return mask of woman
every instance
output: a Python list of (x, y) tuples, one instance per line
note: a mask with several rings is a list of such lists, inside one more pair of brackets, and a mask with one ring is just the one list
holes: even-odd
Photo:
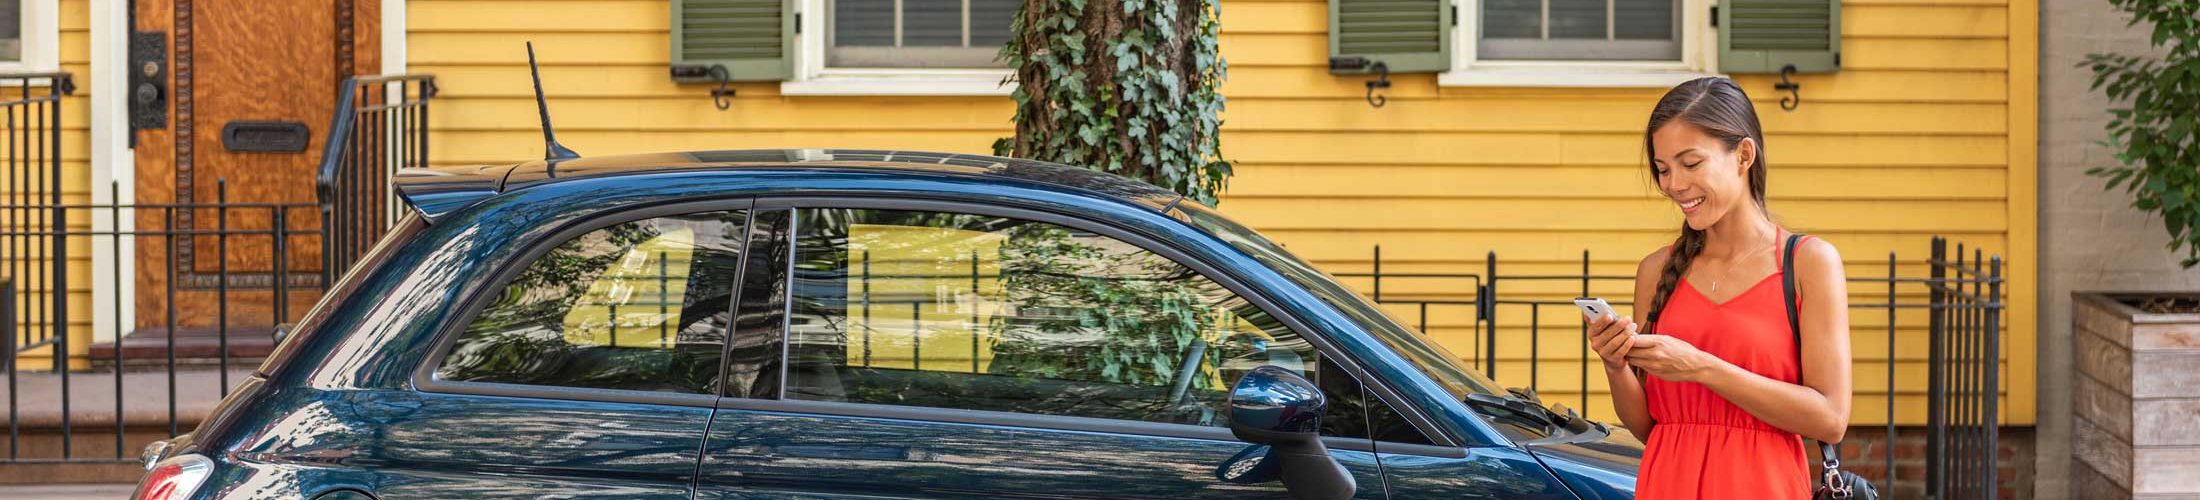
[(1811, 480), (1801, 437), (1839, 443), (1847, 428), (1851, 396), (1847, 301), (1842, 261), (1832, 244), (1804, 236), (1794, 252), (1801, 345), (1793, 340), (1781, 288), (1781, 257), (1789, 234), (1773, 221), (1766, 206), (1766, 148), (1759, 121), (1746, 94), (1729, 79), (1712, 77), (1689, 81), (1671, 90), (1658, 102), (1649, 119), (1645, 140), (1651, 172), (1660, 191), (1677, 205), (1686, 221), (1675, 243), (1644, 257), (1637, 270), (1634, 303), (1647, 320), (1639, 324), (1631, 316), (1590, 318), (1591, 344), (1602, 360), (1620, 420), (1647, 447), (1638, 477), (1637, 499), (1726, 498), (1761, 500), (1809, 498)]

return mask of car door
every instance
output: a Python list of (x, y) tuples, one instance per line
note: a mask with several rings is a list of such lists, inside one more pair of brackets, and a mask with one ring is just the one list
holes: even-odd
[(1238, 375), (1263, 365), (1281, 366), (1320, 382), (1340, 416), (1323, 425), (1331, 454), (1357, 481), (1357, 499), (1384, 498), (1382, 479), (1368, 436), (1358, 382), (1329, 365), (1317, 343), (1222, 283), (1119, 232), (1048, 214), (954, 204), (834, 201), (787, 210), (759, 209), (754, 237), (727, 373), (756, 373), (754, 385), (730, 387), (710, 428), (699, 479), (698, 498), (960, 498), (993, 497), (1090, 498), (1229, 498), (1286, 496), (1280, 483), (1235, 484), (1218, 480), (1218, 468), (1251, 447), (1230, 437), (1225, 394)]
[(749, 212), (719, 203), (657, 208), (621, 215), (622, 220), (559, 232), (515, 264), (467, 305), (469, 312), (438, 341), (438, 350), (415, 376), (410, 398), (381, 397), (357, 409), (385, 421), (371, 449), (380, 480), (378, 498), (692, 498), (694, 471), (721, 380), (720, 367)]

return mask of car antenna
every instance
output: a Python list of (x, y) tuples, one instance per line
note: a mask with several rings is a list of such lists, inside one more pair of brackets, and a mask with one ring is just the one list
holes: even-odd
[(553, 162), (581, 158), (578, 153), (562, 145), (555, 139), (537, 64), (531, 41), (526, 43), (530, 70), (533, 81), (533, 87), (540, 117), (542, 130), (546, 143), (545, 160)]

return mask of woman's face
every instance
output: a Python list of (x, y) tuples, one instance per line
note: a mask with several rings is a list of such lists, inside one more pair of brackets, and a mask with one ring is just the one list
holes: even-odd
[(1677, 120), (1660, 127), (1652, 133), (1651, 164), (1661, 191), (1682, 211), (1689, 227), (1705, 231), (1731, 212), (1749, 207), (1752, 202), (1747, 181), (1748, 168), (1753, 168), (1756, 146), (1753, 140), (1745, 139), (1730, 149), (1717, 138), (1704, 132), (1700, 127)]

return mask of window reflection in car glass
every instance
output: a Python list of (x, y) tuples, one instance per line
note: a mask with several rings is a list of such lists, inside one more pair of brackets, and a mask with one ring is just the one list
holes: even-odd
[(467, 326), (436, 373), (445, 380), (696, 393), (714, 392), (738, 258), (746, 213), (735, 211), (647, 219), (590, 231), (563, 243), (527, 265)]
[(1313, 378), (1316, 353), (1306, 341), (1261, 310), (1189, 268), (1119, 240), (1051, 224), (996, 217), (916, 211), (828, 209), (798, 212), (787, 394), (789, 398), (1075, 416), (1214, 426), (1226, 425), (1226, 390), (1241, 374), (1261, 365), (1279, 365)]

